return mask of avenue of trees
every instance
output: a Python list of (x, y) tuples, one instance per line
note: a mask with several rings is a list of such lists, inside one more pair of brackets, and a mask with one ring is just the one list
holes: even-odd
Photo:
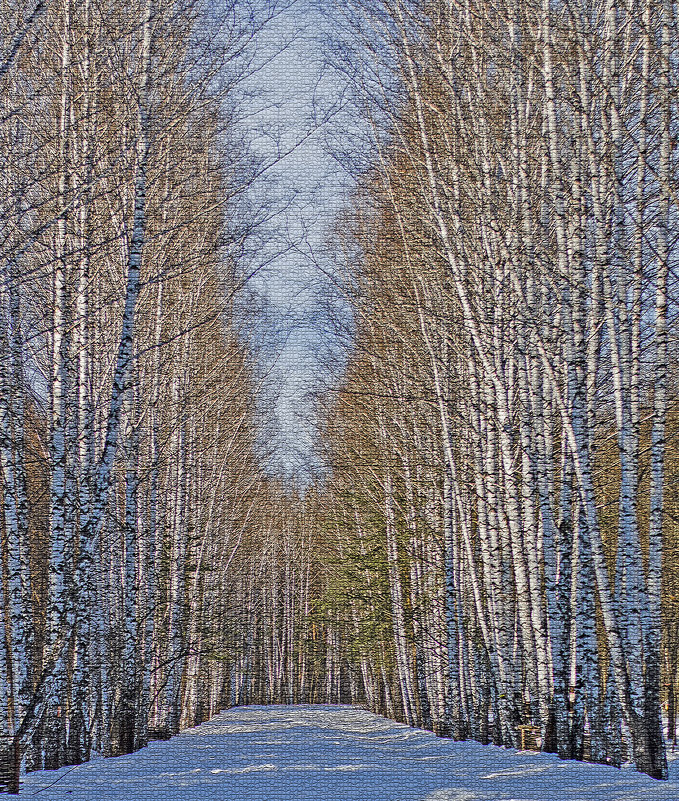
[(679, 463), (677, 108), (679, 29), (673, 0), (351, 0), (333, 7), (335, 39), (326, 46), (329, 60), (342, 77), (357, 152), (341, 154), (356, 187), (336, 226), (338, 334), (351, 339), (340, 380), (317, 400), (320, 457), (327, 468), (317, 485), (291, 489), (262, 468), (260, 371), (238, 332), (248, 238), (266, 213), (245, 215), (237, 199), (258, 169), (230, 129), (235, 83), (249, 72), (256, 33), (279, 4), (190, 0), (94, 0), (23, 3), (3, 0), (0, 60), (0, 479), (0, 780), (18, 792), (18, 772), (128, 752), (205, 720), (225, 706), (249, 703), (353, 703), (444, 736), (517, 747), (526, 742), (564, 757), (634, 767), (656, 778), (667, 778), (665, 742), (676, 739), (676, 696), (679, 686)]
[(343, 37), (330, 52), (354, 102), (359, 158), (346, 164), (358, 177), (352, 206), (337, 224), (337, 241), (347, 269), (343, 290), (354, 311), (353, 339), (343, 380), (320, 401), (323, 456), (330, 472), (323, 485), (308, 493), (297, 517), (280, 511), (250, 569), (259, 575), (243, 632), (235, 702), (349, 701), (446, 736), (517, 747), (527, 742), (560, 756), (618, 765), (628, 761), (655, 778), (667, 778), (665, 742), (676, 738), (677, 636), (677, 376), (677, 63), (679, 39), (675, 6), (667, 2), (440, 2), (359, 0), (342, 6)]

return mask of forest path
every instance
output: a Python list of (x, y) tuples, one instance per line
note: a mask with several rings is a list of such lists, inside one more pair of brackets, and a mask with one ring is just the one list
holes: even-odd
[(301, 706), (236, 707), (220, 714), (210, 722), (184, 732), (166, 742), (154, 742), (135, 754), (92, 762), (72, 768), (32, 773), (25, 777), (21, 795), (47, 801), (305, 801), (679, 801), (679, 760), (671, 762), (671, 782), (656, 782), (633, 771), (559, 760), (556, 756), (479, 745), (473, 742), (456, 743), (349, 706)]

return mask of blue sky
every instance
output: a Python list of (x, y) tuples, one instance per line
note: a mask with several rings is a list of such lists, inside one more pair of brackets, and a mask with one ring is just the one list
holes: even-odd
[(326, 301), (333, 284), (323, 273), (334, 269), (325, 243), (336, 214), (345, 203), (348, 181), (323, 144), (335, 118), (331, 117), (324, 125), (319, 119), (339, 100), (340, 83), (324, 72), (322, 34), (325, 23), (311, 0), (299, 0), (272, 22), (258, 40), (257, 58), (263, 64), (250, 83), (257, 95), (250, 100), (252, 111), (248, 116), (248, 126), (253, 148), (265, 161), (275, 160), (278, 152), (288, 153), (266, 172), (253, 191), (255, 198), (270, 200), (280, 208), (268, 227), (269, 240), (259, 258), (272, 261), (255, 276), (250, 286), (265, 298), (268, 313), (259, 320), (258, 337), (264, 348), (260, 361), (268, 373), (263, 405), (266, 410), (266, 443), (275, 446), (273, 461), (284, 473), (304, 473), (313, 445), (315, 432), (307, 417), (310, 410), (309, 394), (327, 380), (329, 364), (338, 353), (338, 344), (328, 332)]

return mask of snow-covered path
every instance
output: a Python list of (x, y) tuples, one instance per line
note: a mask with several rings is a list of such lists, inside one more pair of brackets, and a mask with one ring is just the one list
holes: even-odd
[(560, 760), (552, 755), (516, 751), (468, 742), (458, 744), (348, 706), (234, 707), (195, 729), (186, 731), (167, 742), (155, 742), (133, 755), (104, 760), (100, 759), (74, 768), (32, 773), (24, 778), (22, 796), (52, 801), (679, 801), (679, 760), (671, 763), (671, 782), (661, 784), (635, 772)]

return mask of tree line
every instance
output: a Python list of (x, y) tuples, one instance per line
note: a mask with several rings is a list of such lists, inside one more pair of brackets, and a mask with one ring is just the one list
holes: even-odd
[(233, 299), (244, 283), (243, 244), (258, 222), (256, 208), (244, 219), (238, 201), (258, 168), (235, 130), (239, 82), (253, 70), (254, 37), (283, 4), (227, 3), (217, 9), (199, 0), (7, 2), (1, 4), (0, 221), (0, 469), (2, 492), (0, 580), (0, 780), (18, 793), (20, 769), (51, 768), (138, 749), (151, 737), (168, 736), (213, 714), (226, 703), (227, 663), (219, 654), (225, 577), (236, 550), (254, 524), (253, 508), (267, 484), (254, 447), (256, 377), (252, 357), (237, 330)]
[(369, 590), (375, 566), (362, 557), (378, 547), (392, 625), (387, 642), (403, 717), (465, 737), (517, 746), (519, 724), (535, 725), (545, 751), (619, 765), (627, 759), (656, 779), (668, 776), (660, 718), (662, 661), (674, 646), (667, 627), (662, 641), (662, 543), (674, 534), (666, 490), (676, 402), (676, 77), (677, 17), (671, 2), (479, 2), (349, 3), (348, 18), (360, 41), (345, 64), (370, 121), (375, 158), (362, 175), (354, 210), (353, 244), (345, 237), (347, 253), (354, 253), (357, 342), (344, 385), (328, 412), (327, 438), (343, 515), (339, 530), (352, 548), (371, 616), (376, 612)]

